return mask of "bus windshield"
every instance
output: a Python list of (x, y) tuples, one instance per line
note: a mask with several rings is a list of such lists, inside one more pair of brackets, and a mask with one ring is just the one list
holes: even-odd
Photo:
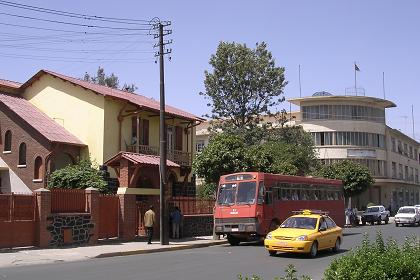
[(228, 205), (239, 204), (255, 204), (256, 188), (256, 182), (241, 182), (237, 183), (220, 184), (217, 202), (220, 205)]

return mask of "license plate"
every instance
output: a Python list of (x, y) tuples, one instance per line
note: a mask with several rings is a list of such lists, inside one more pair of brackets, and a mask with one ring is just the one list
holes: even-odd
[(239, 229), (237, 228), (232, 228), (231, 231), (234, 232), (238, 232)]
[(287, 246), (287, 242), (278, 242), (277, 245), (280, 246)]

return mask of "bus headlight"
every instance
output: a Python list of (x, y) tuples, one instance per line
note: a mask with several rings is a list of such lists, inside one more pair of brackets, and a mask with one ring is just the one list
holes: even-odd
[(306, 241), (308, 239), (307, 236), (308, 235), (303, 235), (296, 237), (295, 240), (298, 241)]
[(272, 239), (272, 233), (271, 232), (267, 234), (265, 239), (270, 240)]

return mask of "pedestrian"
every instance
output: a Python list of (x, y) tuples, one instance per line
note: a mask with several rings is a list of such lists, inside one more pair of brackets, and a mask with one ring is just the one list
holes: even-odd
[(150, 205), (148, 212), (147, 210), (144, 216), (144, 225), (146, 229), (146, 232), (148, 240), (148, 244), (151, 244), (151, 242), (153, 235), (153, 228), (155, 221), (155, 214), (153, 210), (153, 205)]
[(172, 212), (171, 212), (170, 216), (172, 224), (172, 238), (177, 239), (181, 238), (179, 233), (180, 231), (180, 226), (182, 219), (182, 215), (180, 209), (176, 206)]

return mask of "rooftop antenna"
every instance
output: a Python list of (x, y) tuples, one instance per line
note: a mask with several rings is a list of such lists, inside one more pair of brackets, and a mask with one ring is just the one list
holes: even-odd
[(383, 92), (383, 99), (386, 99), (385, 88), (384, 71), (382, 74), (383, 74), (382, 77)]
[(412, 104), (411, 106), (412, 122), (412, 132), (413, 138), (415, 141), (415, 130), (414, 115), (414, 107)]
[(301, 86), (301, 66), (299, 63), (299, 89), (300, 97), (302, 97)]

